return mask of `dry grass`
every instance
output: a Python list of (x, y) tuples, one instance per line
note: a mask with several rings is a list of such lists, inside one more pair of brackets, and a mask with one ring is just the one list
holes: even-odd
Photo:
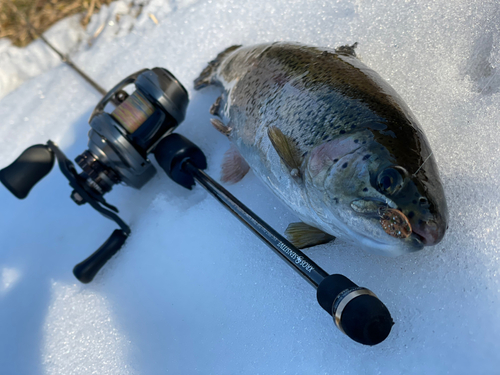
[(78, 13), (82, 13), (82, 24), (85, 26), (89, 21), (90, 17), (94, 12), (98, 11), (103, 4), (109, 4), (112, 0), (0, 0), (0, 37), (8, 37), (16, 46), (24, 46), (30, 43), (37, 36), (32, 34), (27, 26), (23, 16), (31, 23), (38, 32), (42, 33), (59, 20), (65, 17)]

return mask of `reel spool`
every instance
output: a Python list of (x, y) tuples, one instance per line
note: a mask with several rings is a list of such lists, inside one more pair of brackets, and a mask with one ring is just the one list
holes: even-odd
[[(105, 95), (95, 108), (89, 120), (90, 127), (88, 149), (74, 159), (83, 172), (78, 173), (73, 164), (52, 141), (42, 144), (32, 146), (24, 151), (12, 164), (0, 171), (0, 181), (19, 199), (25, 199), (32, 188), (51, 171), (56, 158), (62, 172), (68, 180), (73, 190), (71, 197), (77, 205), (89, 204), (101, 214), (117, 223), (119, 227), (97, 251), (74, 268), (74, 275), (83, 283), (89, 283), (101, 268), (123, 245), (131, 229), (119, 217), (117, 208), (107, 203), (103, 196), (110, 191), (115, 184), (121, 183), (140, 190), (156, 173), (156, 169), (148, 157), (161, 139), (169, 134), (184, 120), (189, 98), (186, 90), (178, 80), (168, 70), (161, 68), (141, 70), (125, 78)], [(110, 113), (104, 112), (104, 108), (112, 100), (116, 103), (121, 103)], [(135, 84), (135, 91), (130, 95), (122, 89), (131, 84)]]

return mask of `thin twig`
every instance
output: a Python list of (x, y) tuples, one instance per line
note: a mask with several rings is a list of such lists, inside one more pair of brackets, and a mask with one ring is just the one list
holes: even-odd
[(87, 25), (90, 19), (90, 18), (93, 13), (96, 2), (96, 0), (92, 0), (87, 13), (84, 19), (83, 20), (83, 24), (86, 25)]
[(107, 91), (105, 90), (76, 66), (69, 57), (68, 55), (62, 53), (49, 42), (42, 34), (38, 32), (25, 16), (21, 14), (15, 5), (11, 0), (7, 0), (10, 5), (14, 11), (21, 19), (26, 25), (30, 32), (37, 36), (51, 49), (60, 57), (63, 62), (64, 62), (73, 69), (102, 95), (106, 95)]

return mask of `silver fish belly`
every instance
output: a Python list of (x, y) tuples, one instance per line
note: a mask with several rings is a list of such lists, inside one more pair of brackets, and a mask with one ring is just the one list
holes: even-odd
[(247, 47), (233, 46), (222, 52), (212, 61), (195, 82), (196, 90), (211, 84), (221, 86), (224, 91), (210, 112), (218, 117), (212, 121), (217, 129), (227, 135), (242, 157), (241, 161), (233, 149), (230, 169), (237, 169), (247, 163), (256, 175), (305, 223), (330, 235), (350, 241), (363, 248), (385, 255), (397, 255), (422, 249), (425, 245), (434, 245), (442, 239), (447, 226), (448, 216), (446, 202), (436, 163), (428, 142), (419, 124), (399, 95), (376, 73), (357, 59), (352, 48), (346, 47), (334, 50), (291, 43), (273, 43)]

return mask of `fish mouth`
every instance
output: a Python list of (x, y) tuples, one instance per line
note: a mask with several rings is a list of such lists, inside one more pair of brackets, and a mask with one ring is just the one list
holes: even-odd
[(389, 201), (383, 201), (376, 199), (365, 199), (356, 199), (352, 201), (350, 205), (352, 210), (361, 215), (367, 217), (377, 220), (383, 229), (389, 236), (400, 239), (406, 239), (413, 233), (412, 226), (408, 217), (395, 205), (389, 206)]
[(387, 235), (375, 236), (367, 236), (363, 233), (357, 233), (364, 238), (361, 242), (368, 244), (373, 249), (381, 255), (392, 256), (396, 256), (421, 250), (426, 246), (428, 242), (425, 236), (415, 229), (410, 220), (394, 202), (371, 198), (362, 198), (353, 200), (350, 205), (352, 210), (362, 217), (369, 220)]
[(435, 245), (440, 242), (444, 235), (445, 230), (444, 226), (440, 224), (438, 220), (430, 220), (418, 223), (413, 226), (413, 232), (422, 242), (426, 246), (431, 246)]
[(400, 208), (395, 205), (388, 205), (388, 202), (384, 202), (380, 200), (371, 198), (354, 199), (350, 205), (352, 210), (358, 214), (379, 222), (385, 233), (394, 238), (404, 240), (408, 238), (416, 242), (417, 247), (432, 246), (440, 242), (443, 237), (446, 227), (442, 224), (439, 216), (429, 220), (424, 221), (413, 218), (411, 220), (404, 214)]

